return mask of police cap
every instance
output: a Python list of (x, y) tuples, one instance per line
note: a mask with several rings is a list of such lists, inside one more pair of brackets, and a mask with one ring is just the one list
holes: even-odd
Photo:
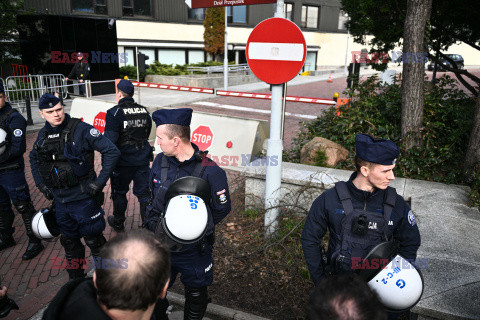
[(399, 155), (400, 151), (396, 144), (390, 140), (382, 139), (377, 139), (367, 134), (360, 133), (355, 136), (356, 150), (356, 155), (363, 160), (370, 162), (379, 164), (384, 165), (391, 165), (395, 164), (395, 162)]
[(152, 118), (156, 125), (157, 126), (165, 124), (175, 124), (183, 126), (190, 126), (192, 114), (193, 110), (189, 108), (181, 108), (177, 109), (161, 109), (156, 111), (152, 113)]
[(60, 103), (60, 99), (53, 95), (49, 93), (46, 93), (40, 98), (39, 103), (39, 109), (48, 109), (53, 107)]
[(133, 96), (134, 92), (134, 88), (132, 83), (130, 81), (123, 79), (117, 84), (117, 88), (122, 91), (131, 96)]

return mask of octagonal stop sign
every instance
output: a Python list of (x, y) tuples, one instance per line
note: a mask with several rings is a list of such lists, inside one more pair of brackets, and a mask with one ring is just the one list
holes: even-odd
[(95, 128), (103, 134), (105, 129), (105, 123), (106, 113), (104, 112), (99, 112), (94, 118), (93, 125)]
[(201, 151), (205, 151), (206, 150), (212, 145), (213, 137), (213, 133), (210, 127), (206, 125), (199, 125), (192, 133), (192, 135), (191, 142), (197, 145)]

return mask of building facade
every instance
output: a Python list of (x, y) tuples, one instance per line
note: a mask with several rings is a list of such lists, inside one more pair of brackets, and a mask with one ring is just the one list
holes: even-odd
[[(108, 20), (110, 27), (116, 28), (118, 52), (127, 58), (119, 62), (119, 66), (135, 64), (134, 54), (137, 49), (148, 56), (147, 64), (157, 61), (167, 64), (181, 64), (203, 62), (209, 59), (203, 49), (203, 28), (204, 9), (190, 9), (183, 0), (24, 0), (25, 9), (41, 14), (50, 14), (62, 16), (85, 17)], [(304, 70), (312, 70), (335, 66), (339, 67), (351, 62), (352, 56), (370, 48), (353, 42), (352, 37), (348, 37), (345, 23), (347, 19), (341, 10), (341, 0), (285, 0), (285, 18), (290, 19), (300, 27), (304, 34), (307, 45), (307, 55)], [(238, 63), (246, 63), (245, 48), (248, 37), (252, 29), (263, 20), (274, 16), (275, 4), (256, 5), (228, 7), (228, 60)], [(461, 53), (465, 60), (465, 65), (479, 65), (478, 52), (464, 44), (451, 46), (448, 53)]]
[[(109, 23), (117, 29), (118, 53), (125, 53), (126, 57), (119, 65), (135, 65), (134, 54), (137, 49), (148, 56), (147, 64), (157, 61), (167, 64), (181, 64), (203, 62), (209, 59), (203, 49), (203, 31), (204, 9), (191, 9), (181, 0), (25, 0), (25, 9), (41, 14), (77, 16), (110, 19)], [(307, 44), (306, 70), (313, 70), (320, 66), (343, 65), (345, 54), (343, 50), (343, 59), (338, 59), (338, 54), (331, 56), (337, 58), (336, 61), (326, 58), (322, 51), (325, 43), (328, 51), (329, 43), (341, 42), (346, 46), (346, 30), (344, 24), (345, 19), (340, 10), (340, 0), (292, 0), (285, 2), (285, 17), (296, 23), (304, 33)], [(250, 31), (260, 22), (273, 16), (276, 4), (262, 4), (258, 5), (228, 7), (227, 11), (229, 62), (246, 63), (245, 48)]]

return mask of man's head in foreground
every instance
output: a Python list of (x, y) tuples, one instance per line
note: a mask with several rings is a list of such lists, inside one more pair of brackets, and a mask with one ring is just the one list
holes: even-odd
[(100, 260), (120, 262), (116, 264), (102, 264), (113, 266), (106, 268), (100, 268), (95, 270), (93, 281), (97, 290), (98, 301), (104, 311), (112, 318), (121, 318), (127, 316), (138, 315), (138, 318), (150, 318), (156, 302), (160, 298), (164, 298), (167, 290), (170, 276), (170, 269), (169, 250), (151, 232), (143, 230), (136, 230), (131, 232), (119, 235), (107, 242), (100, 254)]
[(353, 274), (344, 274), (344, 275), (328, 277), (323, 280), (320, 284), (312, 293), (306, 309), (307, 320), (386, 320), (387, 316), (383, 306), (378, 299), (377, 295), (373, 292), (365, 281), (357, 275)]

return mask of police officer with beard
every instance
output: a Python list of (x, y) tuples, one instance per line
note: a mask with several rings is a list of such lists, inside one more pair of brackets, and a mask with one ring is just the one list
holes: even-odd
[(28, 260), (33, 258), (39, 254), (44, 248), (41, 243), (40, 239), (36, 238), (32, 230), (32, 218), (36, 211), (32, 203), (30, 196), (29, 188), (25, 178), (24, 169), (24, 162), (23, 155), (26, 150), (26, 120), (21, 114), (11, 107), (9, 103), (5, 101), (6, 97), (3, 85), (0, 81), (0, 251), (16, 244), (12, 236), (13, 232), (14, 213), (13, 213), (10, 201), (12, 201), (14, 206), (22, 216), (29, 239), (29, 243), (25, 252), (22, 257), (23, 260)]
[(111, 177), (113, 209), (113, 216), (109, 216), (107, 220), (110, 226), (117, 232), (124, 231), (125, 213), (128, 201), (126, 195), (129, 190), (130, 183), (133, 179), (133, 193), (137, 197), (140, 204), (140, 211), (142, 223), (143, 223), (147, 203), (151, 201), (150, 191), (148, 187), (149, 168), (150, 162), (153, 158), (153, 150), (148, 141), (152, 125), (152, 120), (148, 111), (145, 107), (137, 104), (132, 97), (134, 93), (134, 88), (130, 81), (126, 80), (121, 80), (117, 86), (118, 89), (116, 95), (118, 105), (112, 108), (107, 111), (105, 129), (104, 135), (114, 143), (115, 143), (121, 152), (121, 156)]
[[(154, 196), (153, 207), (147, 211), (146, 226), (149, 230), (156, 231), (161, 228), (158, 224), (158, 217), (163, 214), (166, 206), (167, 190), (173, 183), (183, 177), (194, 176), (205, 180), (209, 184), (211, 199), (206, 205), (208, 216), (205, 236), (195, 243), (185, 245), (180, 249), (171, 251), (171, 273), (170, 286), (174, 284), (175, 279), (180, 272), (180, 279), (185, 287), (185, 297), (184, 320), (198, 320), (203, 318), (209, 301), (207, 288), (213, 282), (213, 259), (212, 254), (214, 239), (214, 226), (220, 222), (231, 210), (231, 205), (226, 174), (216, 163), (203, 156), (196, 145), (190, 142), (190, 125), (193, 109), (185, 108), (168, 110), (164, 109), (155, 111), (151, 116), (157, 127), (156, 132), (157, 141), (163, 152), (156, 157), (152, 165), (149, 184)], [(165, 312), (168, 306), (166, 299), (159, 302), (154, 313), (158, 319), (167, 319)]]
[[(33, 177), (38, 188), (49, 201), (55, 199), (56, 219), (61, 232), (60, 241), (65, 250), (66, 258), (70, 263), (73, 259), (85, 259), (85, 247), (79, 239), (83, 237), (93, 256), (97, 257), (101, 248), (106, 242), (103, 233), (105, 226), (104, 212), (101, 206), (103, 202), (103, 189), (117, 162), (120, 152), (112, 142), (106, 138), (94, 127), (64, 113), (64, 108), (57, 97), (47, 93), (42, 96), (39, 102), (40, 115), (46, 120), (45, 126), (39, 132), (30, 155), (30, 162)], [(73, 264), (67, 269), (70, 279), (85, 277), (81, 262), (79, 267), (75, 269)], [(94, 168), (94, 150), (102, 153), (102, 169), (97, 177)]]

